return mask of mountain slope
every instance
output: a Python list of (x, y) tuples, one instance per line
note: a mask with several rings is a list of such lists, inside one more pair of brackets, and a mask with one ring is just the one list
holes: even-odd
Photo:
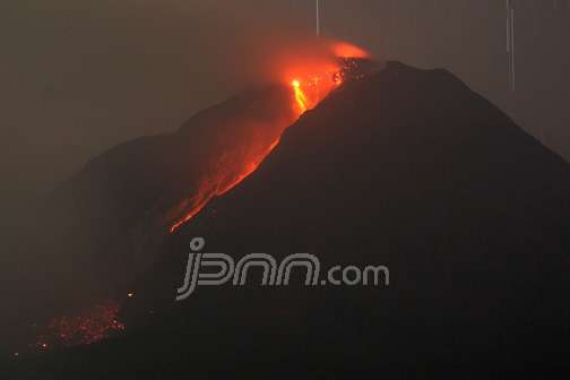
[[(388, 289), (278, 289), (283, 298), (254, 287), (246, 302), (239, 290), (198, 288), (193, 296), (175, 307), (185, 327), (198, 332), (207, 326), (239, 325), (248, 332), (287, 311), (287, 331), (310, 331), (313, 353), (321, 360), (323, 351), (338, 350), (338, 359), (380, 357), (410, 360), (411, 352), (434, 361), (485, 353), (495, 360), (503, 352), (507, 360), (519, 360), (525, 351), (538, 355), (537, 343), (566, 334), (569, 316), (562, 289), (568, 289), (570, 238), (567, 233), (570, 210), (570, 166), (515, 125), (505, 115), (444, 70), (420, 71), (393, 62), (382, 72), (344, 87), (286, 131), (279, 146), (255, 173), (231, 193), (213, 203), (176, 237), (170, 248), (175, 257), (163, 275), (152, 274), (163, 283), (174, 278), (181, 281), (190, 239), (196, 235), (206, 238), (206, 252), (225, 252), (237, 258), (251, 252), (268, 252), (278, 257), (297, 252), (312, 252), (326, 264), (388, 265), (392, 282)], [(211, 306), (219, 297), (224, 300), (221, 313)], [(390, 347), (377, 348), (375, 340), (385, 341)], [(556, 351), (557, 346), (549, 346), (545, 351)]]
[[(253, 367), (281, 375), (333, 375), (342, 370), (373, 371), (390, 375), (435, 373), (468, 377), (476, 372), (544, 370), (566, 365), (564, 348), (568, 341), (569, 308), (564, 297), (570, 288), (569, 267), (570, 166), (515, 125), (509, 118), (444, 70), (422, 71), (391, 62), (383, 71), (343, 86), (286, 131), (279, 145), (252, 175), (230, 192), (217, 199), (157, 249), (162, 255), (155, 267), (139, 280), (138, 296), (124, 308), (125, 318), (134, 331), (122, 338), (87, 349), (52, 354), (36, 364), (36, 368), (64, 368), (58, 374), (112, 374), (122, 378), (144, 370), (147, 377), (173, 378), (190, 367), (195, 375), (220, 370), (247, 371)], [(390, 287), (290, 287), (264, 288), (251, 284), (244, 287), (199, 287), (187, 301), (172, 303), (185, 271), (189, 240), (199, 235), (206, 239), (205, 252), (225, 252), (236, 259), (251, 252), (267, 252), (278, 258), (297, 252), (317, 254), (325, 268), (334, 265), (386, 265), (390, 270)]]
[[(82, 312), (97, 303), (124, 297), (131, 288), (132, 282), (156, 260), (156, 248), (168, 235), (172, 224), (194, 208), (198, 209), (213, 196), (230, 188), (249, 166), (261, 159), (287, 126), (295, 120), (296, 115), (291, 106), (291, 91), (283, 86), (267, 86), (249, 90), (222, 103), (205, 110), (194, 116), (174, 133), (140, 138), (120, 145), (91, 160), (81, 171), (64, 183), (32, 210), (25, 213), (26, 221), (20, 228), (20, 236), (15, 236), (11, 264), (2, 266), (2, 275), (11, 286), (7, 291), (6, 310), (2, 317), (3, 334), (18, 334), (33, 324), (41, 324), (48, 318)], [(5, 338), (0, 345), (0, 350), (13, 345)]]

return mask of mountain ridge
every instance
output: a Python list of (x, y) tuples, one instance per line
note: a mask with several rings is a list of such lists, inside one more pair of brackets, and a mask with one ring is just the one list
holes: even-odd
[[(568, 366), (563, 358), (568, 336), (569, 309), (563, 298), (570, 285), (568, 278), (570, 239), (567, 232), (570, 209), (570, 165), (517, 126), (513, 121), (447, 71), (417, 69), (391, 62), (380, 72), (344, 85), (284, 132), (280, 143), (258, 168), (235, 189), (213, 200), (202, 212), (156, 247), (157, 263), (137, 281), (137, 296), (124, 305), (123, 316), (131, 330), (126, 336), (94, 346), (49, 355), (37, 368), (59, 363), (62, 377), (73, 371), (103, 373), (124, 367), (111, 357), (120, 357), (131, 362), (131, 370), (146, 371), (147, 376), (175, 376), (190, 365), (198, 374), (206, 374), (215, 369), (246, 371), (250, 365), (274, 372), (286, 367), (288, 374), (326, 373), (354, 369), (391, 375), (406, 367), (411, 372), (468, 375), (480, 370), (518, 371)], [(305, 287), (261, 288), (252, 283), (244, 287), (199, 287), (187, 301), (174, 303), (174, 296), (185, 271), (190, 239), (197, 236), (206, 238), (205, 252), (223, 252), (237, 258), (252, 252), (267, 252), (278, 258), (297, 252), (317, 254), (325, 268), (334, 265), (385, 265), (390, 268), (391, 283), (388, 288), (358, 287)]]

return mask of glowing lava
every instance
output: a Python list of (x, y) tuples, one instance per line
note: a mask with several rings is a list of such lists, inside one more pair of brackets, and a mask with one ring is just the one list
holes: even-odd
[(303, 113), (307, 111), (307, 98), (304, 92), (301, 87), (301, 84), (299, 80), (296, 79), (291, 82), (293, 88), (296, 104), (300, 113)]
[[(279, 72), (279, 96), (271, 96), (275, 91), (240, 100), (237, 107), (232, 106), (230, 111), (214, 112), (213, 121), (202, 115), (202, 119), (208, 119), (208, 123), (199, 124), (201, 133), (208, 135), (202, 139), (196, 139), (201, 143), (205, 141), (205, 149), (192, 157), (200, 157), (198, 174), (182, 187), (184, 191), (189, 190), (185, 195), (175, 194), (177, 204), (164, 206), (167, 210), (165, 216), (171, 234), (194, 217), (214, 198), (229, 192), (255, 171), (280, 142), (282, 133), (304, 113), (314, 108), (349, 77), (356, 77), (348, 72), (360, 67), (356, 60), (369, 58), (364, 50), (347, 43), (327, 43), (327, 52), (309, 58), (297, 57), (292, 61), (285, 62), (285, 70)], [(41, 332), (34, 345), (35, 350), (45, 351), (53, 348), (92, 344), (126, 328), (119, 318), (120, 303), (107, 302), (75, 315), (53, 318)], [(134, 298), (135, 292), (127, 292), (127, 298)], [(13, 356), (20, 356), (19, 352), (14, 352)], [(172, 199), (167, 197), (167, 203)], [(160, 226), (164, 227), (162, 219)]]
[(46, 331), (39, 336), (35, 344), (36, 348), (41, 351), (46, 351), (53, 347), (66, 347), (80, 345), (92, 344), (104, 339), (114, 332), (125, 330), (125, 325), (118, 320), (119, 304), (112, 302), (108, 302), (94, 307), (79, 314), (54, 318), (49, 322)]
[(299, 116), (317, 106), (329, 93), (342, 84), (340, 70), (337, 70), (331, 71), (326, 71), (322, 74), (314, 75), (305, 79), (293, 79), (290, 84), (293, 90), (294, 100), (294, 109)]
[[(334, 90), (342, 84), (348, 69), (354, 64), (355, 60), (368, 58), (369, 54), (361, 48), (345, 42), (324, 42), (324, 50), (305, 58), (297, 57), (284, 62), (282, 72), (283, 84), (291, 89), (292, 106), (287, 104), (282, 106), (293, 110), (293, 117), (284, 117), (277, 117), (273, 120), (264, 119), (264, 123), (270, 123), (257, 126), (261, 130), (266, 129), (268, 125), (284, 125), (278, 129), (281, 133), (304, 113), (314, 108)], [(232, 189), (253, 173), (278, 144), (280, 140), (280, 133), (276, 138), (266, 139), (262, 142), (255, 139), (234, 142), (231, 144), (244, 144), (238, 147), (232, 147), (224, 155), (231, 156), (235, 149), (248, 151), (249, 154), (237, 156), (237, 159), (228, 160), (227, 164), (219, 164), (215, 166), (214, 170), (205, 177), (195, 191), (178, 206), (175, 214), (180, 214), (170, 226), (170, 233), (174, 232), (198, 214), (208, 203), (213, 198), (224, 194)], [(235, 125), (241, 122), (236, 120)], [(259, 133), (255, 132), (253, 137)]]
[(189, 204), (192, 205), (191, 210), (182, 218), (171, 226), (170, 233), (174, 232), (183, 225), (190, 220), (203, 209), (212, 198), (216, 196), (220, 196), (231, 190), (257, 169), (258, 167), (269, 153), (278, 145), (279, 139), (269, 145), (266, 150), (249, 162), (244, 165), (242, 171), (235, 178), (231, 178), (228, 182), (220, 182), (219, 186), (212, 192), (208, 192), (207, 189), (201, 189), (196, 195), (196, 196), (189, 200)]

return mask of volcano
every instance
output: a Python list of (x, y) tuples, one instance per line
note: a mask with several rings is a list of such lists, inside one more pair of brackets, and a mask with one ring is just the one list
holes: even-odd
[[(184, 131), (200, 137), (208, 120), (233, 120), (251, 110), (283, 120), (263, 141), (279, 140), (239, 184), (212, 200), (179, 227), (156, 237), (146, 228), (137, 231), (141, 250), (153, 265), (137, 265), (136, 278), (128, 283), (138, 294), (124, 303), (121, 317), (132, 331), (113, 339), (83, 348), (48, 353), (35, 360), (17, 360), (14, 373), (38, 374), (55, 373), (58, 378), (97, 377), (129, 378), (137, 373), (156, 378), (252, 372), (256, 375), (301, 376), (331, 376), (353, 371), (391, 376), (438, 374), (468, 377), (482, 372), (530, 374), (568, 366), (564, 353), (568, 342), (570, 309), (564, 295), (570, 290), (569, 264), (570, 166), (517, 126), (512, 120), (446, 70), (421, 70), (391, 61), (385, 67), (347, 81), (287, 129), (290, 111), (272, 107), (272, 100), (292, 95), (275, 89), (236, 99), (196, 116)], [(285, 287), (203, 287), (182, 303), (173, 301), (183, 278), (191, 239), (202, 236), (206, 242), (205, 252), (222, 252), (237, 258), (253, 252), (267, 252), (278, 258), (301, 251), (316, 254), (326, 266), (382, 264), (390, 268), (390, 287), (304, 287), (299, 284)], [(154, 184), (173, 184), (163, 187), (174, 193), (186, 190), (185, 169), (173, 171), (188, 153), (188, 145), (178, 146), (176, 138), (150, 137), (136, 143), (147, 147), (135, 157), (128, 143), (91, 165), (106, 167), (121, 173), (108, 183), (128, 187), (134, 169), (120, 163), (135, 162), (141, 180), (124, 194), (137, 194), (116, 202), (127, 210), (119, 216), (105, 207), (108, 219), (162, 225), (165, 208), (157, 207)], [(92, 256), (100, 260), (118, 260), (115, 250)], [(200, 141), (191, 149), (211, 151), (212, 145)], [(78, 191), (74, 180), (66, 194)], [(117, 264), (116, 277), (128, 263)], [(146, 179), (146, 172), (163, 175)], [(102, 175), (96, 180), (98, 186), (107, 178)], [(125, 230), (110, 228), (105, 233)]]
[(88, 344), (106, 337), (106, 332), (125, 329), (117, 315), (122, 299), (133, 296), (132, 284), (160, 255), (160, 246), (168, 236), (193, 219), (212, 200), (230, 191), (250, 175), (277, 145), (284, 130), (296, 121), (301, 114), (315, 107), (319, 102), (345, 82), (355, 80), (368, 73), (379, 69), (381, 65), (369, 59), (365, 52), (349, 44), (323, 40), (319, 49), (307, 55), (296, 53), (293, 59), (283, 55), (283, 68), (276, 69), (279, 79), (270, 84), (250, 88), (222, 103), (196, 114), (175, 132), (142, 138), (119, 145), (90, 161), (81, 171), (57, 188), (40, 204), (22, 212), (23, 223), (10, 251), (20, 252), (13, 263), (2, 268), (9, 283), (14, 284), (14, 290), (8, 293), (5, 325), (13, 326), (7, 334), (17, 336), (31, 329), (36, 336), (34, 346), (41, 350), (63, 345)]

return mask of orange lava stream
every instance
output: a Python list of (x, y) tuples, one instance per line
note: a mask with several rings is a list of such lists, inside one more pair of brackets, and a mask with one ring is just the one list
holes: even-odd
[[(298, 118), (304, 113), (314, 107), (335, 88), (341, 84), (337, 71), (330, 72), (330, 68), (322, 74), (305, 79), (300, 77), (291, 80), (288, 85), (291, 86), (293, 98), (293, 107), (295, 114)], [(279, 143), (280, 139), (276, 139), (263, 153), (244, 165), (239, 175), (227, 182), (221, 181), (215, 190), (200, 190), (191, 199), (186, 201), (188, 204), (192, 205), (182, 218), (172, 224), (169, 231), (173, 233), (193, 218), (215, 197), (223, 195), (235, 187), (256, 170), (263, 161), (274, 149)]]
[(256, 170), (263, 161), (279, 143), (279, 139), (272, 143), (264, 153), (256, 158), (245, 166), (241, 174), (230, 182), (222, 186), (217, 188), (215, 192), (206, 195), (202, 195), (200, 200), (196, 202), (192, 210), (185, 215), (185, 216), (170, 227), (170, 233), (173, 233), (199, 213), (209, 202), (213, 197), (220, 196), (228, 192), (240, 183), (247, 177)]
[(264, 154), (258, 157), (247, 165), (242, 173), (232, 182), (216, 192), (216, 195), (220, 196), (228, 192), (240, 183), (246, 178), (254, 172), (268, 155), (275, 149), (279, 143), (281, 139), (278, 139), (272, 143)]
[[(343, 76), (340, 59), (353, 58), (365, 58), (369, 57), (368, 53), (359, 47), (343, 42), (332, 42), (329, 47), (330, 56), (309, 59), (302, 62), (295, 62), (288, 66), (283, 74), (285, 85), (291, 88), (293, 112), (297, 118), (315, 107), (335, 89), (343, 83)], [(248, 163), (235, 162), (237, 166), (242, 165), (241, 173), (232, 179), (224, 178), (215, 186), (209, 178), (193, 196), (188, 199), (179, 208), (186, 211), (184, 216), (175, 221), (170, 228), (170, 234), (174, 232), (197, 215), (214, 197), (223, 195), (235, 187), (256, 170), (263, 161), (279, 143), (279, 138), (260, 154)]]
[(211, 197), (210, 198), (203, 200), (205, 201), (200, 202), (194, 206), (194, 208), (189, 212), (181, 219), (174, 223), (170, 228), (169, 233), (173, 233), (186, 223), (189, 221), (203, 209), (210, 199)]
[[(287, 65), (287, 72), (282, 75), (285, 85), (291, 88), (291, 103), (282, 105), (286, 107), (292, 107), (293, 114), (287, 116), (286, 121), (274, 119), (270, 121), (271, 125), (281, 122), (285, 126), (291, 125), (306, 112), (315, 107), (343, 82), (343, 74), (339, 60), (349, 58), (368, 58), (368, 53), (359, 47), (343, 42), (330, 43), (328, 56), (304, 60), (301, 65)], [(270, 138), (256, 141), (261, 148), (249, 141), (238, 141), (247, 148), (254, 146), (253, 153), (240, 156), (233, 156), (214, 169), (210, 175), (203, 179), (195, 192), (180, 204), (176, 216), (183, 215), (172, 223), (169, 232), (173, 233), (197, 215), (213, 198), (226, 194), (257, 170), (266, 157), (276, 148), (280, 141), (280, 136), (272, 142), (274, 135)], [(53, 318), (34, 344), (34, 348), (45, 351), (55, 347), (65, 347), (90, 344), (98, 342), (117, 332), (125, 330), (126, 326), (119, 319), (120, 304), (115, 302), (107, 302), (75, 315)], [(127, 298), (132, 298), (135, 293), (129, 292)], [(20, 352), (13, 352), (14, 357), (19, 356)]]
[(298, 109), (301, 114), (307, 111), (307, 98), (304, 92), (301, 87), (300, 81), (298, 80), (292, 80), (292, 85), (294, 92), (295, 99)]

